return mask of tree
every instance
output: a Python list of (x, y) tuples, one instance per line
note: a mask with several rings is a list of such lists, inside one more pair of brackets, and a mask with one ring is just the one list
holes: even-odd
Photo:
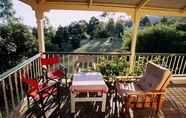
[(4, 25), (0, 25), (0, 63), (0, 73), (17, 64), (24, 59), (34, 55), (35, 53), (36, 55), (37, 49), (35, 44), (36, 40), (35, 38), (32, 34), (31, 29), (24, 25), (18, 22), (13, 23), (12, 21), (10, 25), (10, 23)]
[(98, 38), (105, 38), (109, 37), (109, 35), (106, 30), (106, 23), (102, 21), (101, 23), (100, 21), (97, 27), (97, 30), (96, 33), (97, 31), (96, 36)]
[(14, 13), (13, 7), (12, 0), (0, 0), (0, 19), (2, 20), (6, 20), (13, 16), (15, 12)]
[(71, 23), (68, 30), (70, 35), (69, 34), (69, 39), (71, 44), (74, 50), (75, 49), (80, 47), (81, 32), (80, 24), (78, 22), (74, 22), (72, 23)]
[(115, 36), (115, 23), (113, 18), (110, 18), (106, 26), (106, 29), (109, 36)]
[(87, 31), (88, 23), (84, 20), (80, 20), (78, 23), (80, 27), (80, 38), (82, 39), (83, 38), (87, 38), (86, 35), (87, 35)]
[(166, 53), (170, 52), (175, 53), (179, 52), (181, 53), (185, 53), (186, 47), (186, 32), (181, 30), (176, 29), (176, 25), (177, 26), (174, 22), (174, 24), (168, 24), (170, 23), (165, 21), (162, 23), (160, 23), (156, 25), (150, 27), (146, 27), (143, 31), (139, 33), (137, 42), (136, 49), (139, 52), (151, 52), (149, 53), (156, 52), (162, 52)]
[(95, 37), (95, 36), (97, 33), (97, 28), (99, 24), (99, 20), (95, 17), (91, 17), (91, 18), (88, 25), (87, 29), (87, 33), (91, 36), (91, 38)]
[(146, 26), (151, 24), (148, 17), (146, 16), (143, 18), (142, 19), (140, 22), (140, 26)]
[(115, 33), (116, 37), (121, 38), (124, 31), (124, 26), (125, 28), (124, 24), (125, 25), (124, 21), (121, 19), (120, 19), (116, 21), (115, 29)]

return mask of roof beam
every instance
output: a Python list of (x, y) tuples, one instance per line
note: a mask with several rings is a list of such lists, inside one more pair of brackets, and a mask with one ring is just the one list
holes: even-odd
[(150, 2), (152, 0), (141, 0), (137, 7), (136, 6), (136, 10), (139, 10), (140, 9)]
[(167, 10), (163, 8), (164, 9), (158, 8), (142, 8), (141, 11), (144, 16), (146, 15), (150, 15), (165, 16), (182, 16), (180, 17), (184, 16), (182, 17), (186, 16), (186, 13), (185, 12), (181, 13), (179, 9), (167, 9)]
[[(77, 10), (94, 11), (100, 11), (117, 12), (125, 12), (129, 14), (133, 14), (135, 6), (124, 5), (118, 4), (108, 4), (98, 3), (94, 3), (90, 5), (89, 4), (91, 3), (83, 2), (47, 2), (40, 7), (44, 8), (47, 11), (51, 9), (62, 10)], [(131, 9), (132, 8), (134, 9)]]

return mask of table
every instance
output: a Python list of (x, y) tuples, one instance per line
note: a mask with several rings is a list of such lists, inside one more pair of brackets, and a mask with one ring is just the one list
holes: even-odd
[[(103, 77), (101, 73), (97, 72), (80, 72), (78, 73), (73, 75), (72, 86), (70, 87), (71, 99), (71, 113), (74, 113), (75, 111), (75, 103), (78, 102), (82, 102), (93, 101), (97, 102), (98, 101), (102, 102), (102, 106), (101, 111), (104, 112), (105, 112), (106, 104), (106, 95), (107, 97), (108, 88), (103, 79)], [(90, 93), (93, 92), (98, 94), (98, 96), (89, 96), (89, 92)], [(80, 93), (87, 93), (86, 96), (80, 97), (77, 95)]]

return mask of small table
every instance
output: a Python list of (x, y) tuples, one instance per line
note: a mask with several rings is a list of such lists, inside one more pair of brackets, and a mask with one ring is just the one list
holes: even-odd
[[(108, 88), (103, 79), (103, 77), (101, 73), (97, 72), (79, 72), (81, 73), (74, 74), (73, 78), (72, 85), (70, 88), (71, 96), (71, 113), (75, 113), (75, 103), (78, 102), (82, 102), (93, 101), (97, 102), (98, 101), (102, 102), (102, 106), (101, 111), (104, 112), (105, 112), (106, 104), (106, 98), (108, 90)], [(88, 94), (84, 97), (78, 97), (78, 94), (83, 92)], [(93, 92), (101, 95), (98, 96), (89, 96), (89, 92), (90, 93)]]

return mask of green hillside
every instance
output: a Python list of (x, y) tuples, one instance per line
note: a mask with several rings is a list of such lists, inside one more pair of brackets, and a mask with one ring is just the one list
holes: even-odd
[(87, 40), (83, 40), (82, 39), (81, 44), (80, 48), (79, 48), (73, 51), (76, 52), (120, 52), (124, 51), (122, 47), (123, 43), (123, 41), (121, 40), (109, 38), (98, 38), (100, 39)]

